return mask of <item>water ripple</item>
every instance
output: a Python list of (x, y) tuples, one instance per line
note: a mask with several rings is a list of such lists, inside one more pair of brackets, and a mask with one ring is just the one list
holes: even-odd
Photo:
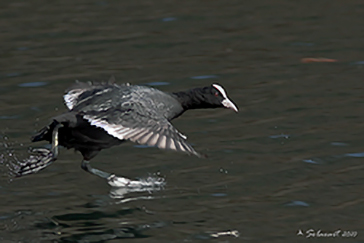
[(175, 21), (178, 19), (175, 17), (164, 17), (166, 18), (162, 18), (163, 23), (164, 22), (168, 22)]
[(7, 73), (6, 76), (9, 77), (17, 77), (22, 75), (22, 73), (20, 72), (15, 72), (11, 73)]
[(317, 158), (313, 159), (303, 159), (302, 161), (306, 163), (316, 164), (320, 164), (321, 162), (321, 160)]
[(290, 137), (290, 135), (289, 134), (285, 134), (281, 133), (283, 134), (273, 135), (269, 136), (269, 137), (274, 139), (278, 138), (282, 138), (289, 139)]
[(170, 85), (170, 83), (168, 82), (164, 82), (160, 81), (162, 82), (152, 82), (146, 83), (146, 85), (153, 86), (161, 86)]
[(344, 154), (344, 156), (357, 158), (361, 158), (364, 157), (364, 152), (360, 152), (356, 153), (350, 153)]
[(359, 61), (351, 63), (353, 65), (364, 65), (364, 61)]
[(292, 201), (284, 205), (286, 206), (293, 207), (295, 206), (308, 207), (311, 205), (303, 201), (299, 201), (295, 200), (296, 201)]
[(194, 76), (190, 78), (192, 79), (214, 79), (219, 77), (215, 75), (202, 75), (200, 76)]
[(19, 87), (38, 87), (47, 85), (47, 82), (28, 82), (30, 83), (26, 83), (18, 84)]
[(347, 143), (339, 142), (332, 142), (331, 145), (334, 146), (348, 146), (348, 144)]

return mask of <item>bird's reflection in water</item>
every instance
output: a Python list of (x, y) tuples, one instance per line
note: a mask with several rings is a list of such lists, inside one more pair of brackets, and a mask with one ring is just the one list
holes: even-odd
[(161, 178), (149, 176), (149, 177), (137, 180), (135, 182), (143, 182), (143, 186), (137, 187), (112, 187), (108, 196), (104, 195), (93, 195), (92, 198), (96, 199), (80, 205), (70, 210), (74, 212), (71, 212), (52, 216), (42, 223), (36, 224), (36, 227), (41, 229), (45, 233), (44, 237), (48, 239), (51, 238), (55, 242), (107, 242), (110, 240), (132, 238), (146, 238), (150, 237), (148, 230), (167, 227), (169, 223), (161, 221), (155, 221), (150, 216), (155, 213), (136, 203), (131, 203), (140, 200), (149, 200), (158, 198), (158, 195), (152, 195), (156, 192), (164, 189), (165, 182)]
[(107, 242), (114, 239), (139, 238), (147, 238), (151, 236), (147, 234), (147, 230), (165, 227), (169, 224), (162, 222), (139, 223), (127, 222), (131, 214), (137, 213), (142, 209), (136, 208), (126, 208), (128, 209), (123, 209), (110, 213), (98, 211), (94, 211), (86, 213), (73, 213), (58, 215), (54, 216), (46, 222), (38, 223), (35, 226), (44, 232), (43, 238), (51, 239), (55, 242)]

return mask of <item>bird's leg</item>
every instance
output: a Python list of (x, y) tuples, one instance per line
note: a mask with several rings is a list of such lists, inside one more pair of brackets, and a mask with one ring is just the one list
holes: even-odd
[(85, 159), (82, 161), (81, 168), (90, 173), (100, 177), (107, 180), (109, 185), (116, 187), (125, 187), (134, 186), (135, 182), (139, 185), (139, 182), (137, 181), (133, 181), (127, 178), (123, 177), (118, 177), (113, 174), (99, 170), (99, 169), (92, 168), (89, 161)]
[(132, 180), (128, 178), (124, 177), (119, 177), (113, 174), (99, 170), (99, 169), (92, 168), (89, 161), (84, 158), (81, 165), (82, 169), (83, 169), (88, 172), (95, 175), (107, 180), (108, 184), (113, 187), (124, 187), (137, 189), (146, 188), (158, 188), (165, 185), (164, 181), (154, 181)]
[(54, 128), (52, 134), (52, 148), (51, 150), (44, 148), (35, 148), (31, 150), (32, 155), (31, 155), (27, 158), (19, 163), (20, 167), (14, 171), (17, 176), (21, 176), (35, 173), (43, 169), (48, 166), (57, 159), (59, 142), (58, 141), (58, 132), (59, 128), (63, 126), (62, 124), (57, 124)]
[(113, 174), (96, 169), (91, 167), (90, 163), (89, 161), (84, 159), (81, 164), (81, 168), (86, 171), (100, 177), (105, 179), (109, 179)]
[(57, 158), (58, 154), (58, 147), (59, 143), (58, 138), (58, 129), (64, 125), (61, 124), (57, 124), (53, 130), (52, 135), (52, 158), (55, 159)]

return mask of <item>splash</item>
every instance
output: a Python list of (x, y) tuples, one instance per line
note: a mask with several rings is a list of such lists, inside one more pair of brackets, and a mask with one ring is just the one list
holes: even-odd
[(13, 178), (14, 178), (15, 172), (19, 167), (19, 164), (21, 160), (17, 157), (20, 155), (16, 152), (18, 146), (19, 147), (23, 147), (23, 144), (17, 144), (9, 141), (7, 136), (3, 135), (0, 135), (3, 141), (1, 142), (0, 143), (0, 163), (1, 167), (0, 170), (1, 176), (6, 176), (7, 178), (8, 183), (12, 182)]
[(164, 189), (166, 183), (165, 179), (161, 177), (151, 176), (144, 178), (133, 180), (123, 177), (118, 177), (114, 175), (108, 180), (108, 184), (113, 187), (110, 192), (110, 197), (114, 199), (123, 199), (118, 203), (125, 203), (130, 201), (141, 200), (148, 200), (156, 198), (151, 195), (144, 196), (146, 195), (126, 198), (127, 194), (135, 192), (147, 192), (150, 194), (155, 191), (159, 191)]
[(142, 178), (134, 180), (129, 179), (124, 177), (120, 177), (113, 175), (108, 178), (108, 184), (113, 187), (122, 187), (132, 189), (150, 189), (152, 190), (156, 188), (160, 188), (166, 185), (165, 178), (148, 176), (147, 178)]

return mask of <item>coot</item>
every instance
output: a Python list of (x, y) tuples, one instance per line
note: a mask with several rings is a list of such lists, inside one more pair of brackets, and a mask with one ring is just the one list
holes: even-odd
[(33, 142), (45, 140), (52, 144), (52, 150), (42, 148), (34, 149), (32, 156), (23, 162), (16, 172), (18, 176), (34, 173), (44, 168), (56, 160), (58, 153), (58, 144), (81, 152), (83, 159), (81, 166), (84, 170), (93, 174), (110, 180), (114, 175), (91, 167), (89, 161), (103, 149), (118, 145), (127, 140), (137, 143), (157, 147), (163, 149), (169, 149), (195, 155), (200, 156), (186, 140), (186, 136), (182, 134), (169, 122), (189, 109), (210, 108), (216, 108), (221, 107), (231, 109), (238, 113), (238, 109), (228, 97), (226, 92), (220, 84), (212, 84), (211, 86), (172, 93), (167, 93), (151, 87), (125, 84), (103, 83), (86, 83), (78, 82), (65, 92), (64, 99), (68, 111), (52, 118), (52, 122), (31, 138)]

